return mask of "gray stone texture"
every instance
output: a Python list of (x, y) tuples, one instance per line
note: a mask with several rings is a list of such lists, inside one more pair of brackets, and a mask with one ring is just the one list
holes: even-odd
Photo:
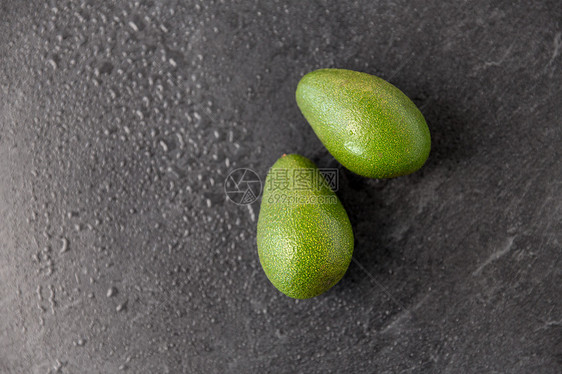
[[(561, 184), (562, 178), (562, 8), (559, 1), (200, 1), (1, 1), (0, 8), (0, 373), (539, 373), (562, 372)], [(307, 301), (290, 300), (268, 282), (259, 263), (255, 241), (259, 203), (238, 207), (225, 197), (223, 183), (230, 170), (251, 167), (264, 179), (268, 169), (282, 153), (300, 153), (323, 167), (340, 167), (339, 197), (348, 211), (356, 236), (354, 259), (342, 281), (326, 294)], [(432, 135), (432, 152), (426, 165), (415, 174), (390, 180), (367, 180), (341, 168), (322, 146), (297, 108), (293, 93), (302, 74), (321, 67), (346, 68), (376, 74), (402, 89), (423, 111)]]

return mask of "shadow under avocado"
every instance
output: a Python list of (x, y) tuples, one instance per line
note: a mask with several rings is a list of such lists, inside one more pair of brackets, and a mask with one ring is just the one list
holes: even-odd
[(457, 108), (453, 100), (447, 100), (422, 97), (414, 98), (413, 101), (420, 109), (425, 118), (429, 128), (431, 136), (431, 151), (428, 159), (423, 167), (412, 175), (423, 174), (430, 174), (435, 171), (443, 168), (452, 169), (465, 160), (471, 158), (475, 151), (475, 136), (470, 130), (476, 126), (471, 126), (471, 122), (479, 120), (472, 113), (461, 113)]

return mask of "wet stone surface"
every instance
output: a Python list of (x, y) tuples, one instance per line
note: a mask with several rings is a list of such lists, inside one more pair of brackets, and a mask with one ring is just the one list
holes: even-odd
[[(4, 1), (0, 6), (0, 350), (0, 373), (274, 373), (561, 372), (561, 225), (562, 11), (556, 1), (495, 5), (482, 1), (451, 5), (432, 0), (417, 4), (404, 1), (364, 2), (288, 2), (64, 1)], [(343, 280), (325, 295), (306, 301), (291, 300), (272, 288), (260, 267), (255, 241), (259, 202), (237, 206), (224, 195), (224, 180), (233, 169), (250, 168), (263, 180), (269, 167), (284, 153), (300, 153), (325, 168), (339, 167), (339, 196), (348, 211), (356, 237), (354, 260)], [(327, 153), (297, 109), (294, 97), (297, 82), (306, 72), (323, 67), (346, 68), (376, 74), (401, 88), (421, 108), (432, 134), (432, 153), (422, 171), (392, 180), (366, 180), (345, 170)]]

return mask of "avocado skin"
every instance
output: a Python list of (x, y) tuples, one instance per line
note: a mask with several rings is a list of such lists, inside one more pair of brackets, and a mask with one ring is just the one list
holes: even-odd
[(328, 151), (344, 166), (355, 173), (369, 178), (389, 178), (409, 174), (421, 168), (429, 156), (431, 145), (430, 133), (424, 117), (412, 101), (396, 87), (382, 79), (365, 73), (342, 69), (321, 69), (306, 74), (298, 84), (296, 92), (296, 101), (302, 113)]
[[(353, 252), (354, 240), (352, 228), (345, 209), (336, 195), (329, 187), (313, 162), (300, 155), (292, 154), (281, 157), (271, 168), (266, 179), (257, 227), (257, 245), (260, 262), (269, 280), (279, 291), (292, 298), (305, 299), (320, 295), (339, 282), (348, 268)], [(293, 186), (295, 173), (305, 169), (314, 171), (315, 182), (320, 185), (320, 189), (308, 188), (304, 190), (292, 188), (279, 190), (273, 187), (284, 181), (289, 181), (289, 186)], [(288, 179), (285, 178), (284, 170), (287, 170)], [(278, 195), (287, 197), (277, 199)]]

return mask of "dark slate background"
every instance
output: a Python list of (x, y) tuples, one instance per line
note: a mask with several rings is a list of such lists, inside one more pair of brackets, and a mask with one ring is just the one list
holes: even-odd
[[(1, 1), (0, 13), (0, 373), (407, 373), (430, 372), (558, 373), (562, 370), (561, 287), (562, 9), (558, 1), (473, 1), (450, 4), (440, 1), (237, 1), (134, 1)], [(262, 177), (282, 153), (300, 152), (322, 167), (337, 167), (299, 112), (294, 99), (295, 86), (304, 73), (322, 67), (348, 68), (378, 75), (402, 89), (422, 109), (432, 133), (432, 154), (423, 169), (412, 175), (391, 180), (365, 180), (340, 167), (340, 197), (352, 221), (356, 237), (354, 260), (343, 280), (325, 295), (303, 302), (287, 298), (270, 285), (259, 264), (255, 240), (259, 202), (241, 207), (225, 199), (223, 181), (234, 168), (252, 168)]]

